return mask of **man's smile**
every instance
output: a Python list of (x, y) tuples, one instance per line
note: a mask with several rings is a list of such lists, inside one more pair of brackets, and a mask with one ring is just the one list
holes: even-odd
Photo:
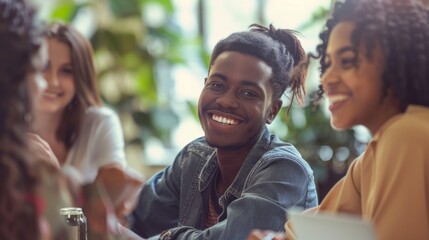
[(209, 114), (212, 120), (213, 120), (220, 123), (228, 125), (236, 125), (240, 122), (238, 120), (230, 118), (225, 117), (215, 114)]

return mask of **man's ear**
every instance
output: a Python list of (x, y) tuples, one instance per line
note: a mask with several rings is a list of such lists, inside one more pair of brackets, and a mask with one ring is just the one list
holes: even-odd
[(282, 100), (278, 99), (272, 103), (269, 114), (266, 121), (267, 124), (271, 124), (277, 115), (281, 108), (282, 104)]

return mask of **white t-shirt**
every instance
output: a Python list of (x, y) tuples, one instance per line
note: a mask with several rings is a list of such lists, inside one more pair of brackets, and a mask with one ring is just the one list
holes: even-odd
[(113, 164), (120, 164), (125, 168), (126, 162), (124, 147), (124, 140), (122, 128), (118, 116), (110, 109), (106, 107), (90, 107), (86, 112), (80, 127), (79, 133), (76, 140), (69, 151), (65, 162), (63, 168), (67, 169), (71, 166), (78, 172), (83, 183), (89, 183), (94, 181), (96, 177), (99, 168), (106, 165)]

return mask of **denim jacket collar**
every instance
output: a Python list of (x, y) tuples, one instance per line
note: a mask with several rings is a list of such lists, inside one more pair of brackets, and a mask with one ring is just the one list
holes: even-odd
[[(270, 144), (270, 134), (266, 125), (264, 127), (259, 138), (248, 154), (234, 180), (230, 187), (226, 190), (225, 195), (229, 193), (233, 195), (237, 198), (241, 195), (242, 190), (248, 174), (257, 162), (266, 151), (266, 150)], [(216, 156), (216, 151), (213, 147), (213, 152), (208, 159), (201, 172), (199, 176), (199, 191), (201, 192), (205, 190), (210, 184), (212, 179), (219, 168)]]

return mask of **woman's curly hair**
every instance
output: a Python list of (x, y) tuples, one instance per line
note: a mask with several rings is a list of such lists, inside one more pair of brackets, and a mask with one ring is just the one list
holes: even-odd
[(0, 239), (18, 239), (22, 240), (38, 238), (39, 232), (35, 206), (31, 202), (31, 195), (34, 191), (36, 180), (29, 166), (25, 134), (27, 129), (26, 115), (30, 112), (30, 101), (27, 86), (27, 75), (36, 69), (32, 62), (32, 58), (38, 51), (43, 39), (41, 26), (36, 19), (35, 9), (22, 0), (0, 0), (0, 120), (0, 235)]
[[(316, 47), (316, 54), (310, 54), (310, 57), (320, 59), (321, 73), (322, 75), (326, 68), (324, 61), (327, 46), (330, 34), (333, 28), (341, 21), (350, 21), (355, 24), (355, 28), (351, 38), (352, 44), (357, 47), (360, 44), (364, 44), (367, 50), (366, 57), (371, 59), (371, 53), (376, 43), (379, 43), (381, 47), (386, 60), (384, 72), (382, 78), (385, 96), (390, 88), (394, 95), (400, 102), (401, 109), (404, 111), (409, 104), (413, 104), (429, 106), (429, 14), (429, 10), (421, 5), (420, 1), (414, 0), (346, 0), (342, 2), (339, 1), (335, 3), (331, 16), (327, 21), (324, 29), (319, 36), (323, 42)], [(323, 90), (319, 87), (318, 100), (323, 96)]]

